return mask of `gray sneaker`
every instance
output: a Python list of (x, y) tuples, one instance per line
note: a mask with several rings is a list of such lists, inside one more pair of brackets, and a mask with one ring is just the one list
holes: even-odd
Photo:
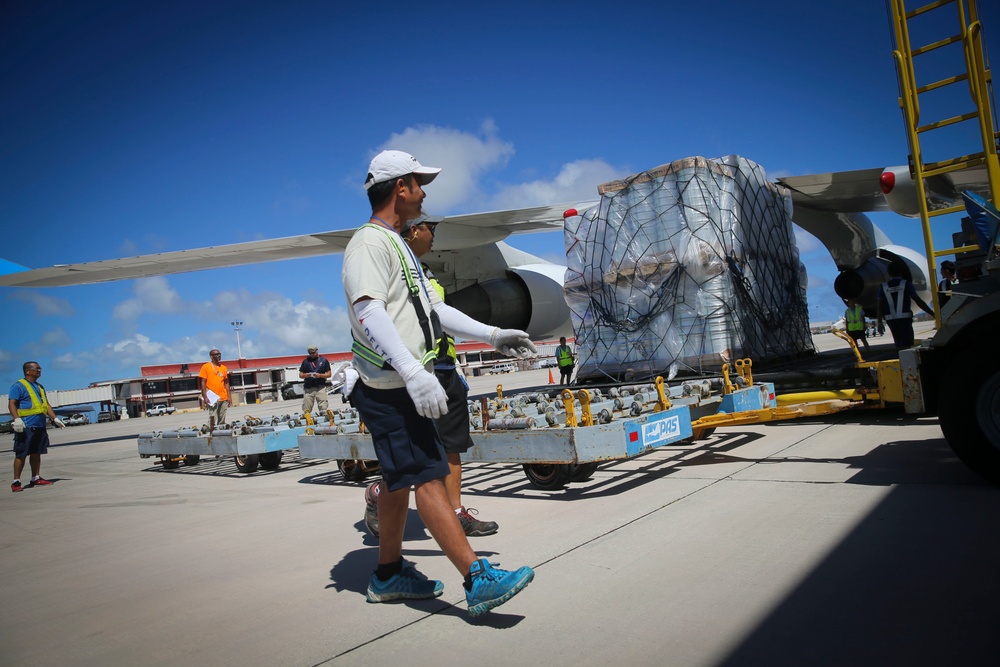
[(464, 530), (466, 536), (485, 536), (493, 534), (498, 531), (498, 523), (490, 521), (482, 521), (474, 518), (473, 514), (479, 514), (476, 509), (463, 507), (457, 515)]
[(425, 575), (419, 573), (413, 565), (405, 562), (402, 571), (386, 581), (381, 581), (373, 572), (367, 591), (367, 603), (378, 603), (404, 599), (426, 599), (438, 597), (443, 593), (444, 584), (440, 581), (428, 579)]

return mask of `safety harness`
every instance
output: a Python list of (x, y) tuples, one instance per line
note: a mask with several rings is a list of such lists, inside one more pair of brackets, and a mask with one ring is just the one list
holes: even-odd
[[(431, 311), (429, 318), (420, 300), (420, 286), (416, 281), (413, 274), (420, 271), (419, 266), (413, 271), (409, 270), (409, 265), (397, 240), (398, 234), (380, 226), (367, 222), (362, 228), (369, 227), (379, 230), (387, 234), (393, 247), (396, 252), (402, 267), (403, 278), (407, 285), (411, 302), (416, 312), (419, 323), (424, 335), (426, 351), (420, 360), (421, 365), (425, 365), (436, 357), (438, 352), (434, 342), (437, 337), (432, 334), (432, 330), (438, 333), (441, 329), (437, 314)], [(383, 370), (396, 370), (380, 354), (355, 339), (352, 345), (352, 352), (363, 359)]]

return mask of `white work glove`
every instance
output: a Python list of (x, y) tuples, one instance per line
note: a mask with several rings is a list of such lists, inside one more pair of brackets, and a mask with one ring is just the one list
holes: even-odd
[(529, 338), (527, 333), (521, 330), (509, 329), (495, 329), (490, 336), (489, 342), (496, 349), (505, 355), (520, 358), (527, 358), (537, 355), (537, 350)]
[(446, 393), (435, 375), (421, 368), (418, 372), (408, 378), (404, 378), (406, 382), (406, 388), (415, 406), (417, 413), (425, 418), (437, 419), (448, 412)]
[(353, 366), (348, 365), (333, 375), (331, 379), (334, 384), (342, 383), (341, 393), (346, 398), (350, 396), (359, 377), (358, 373)]
[(53, 424), (58, 428), (65, 428), (66, 426), (64, 422), (61, 419), (57, 418), (53, 420)]
[(383, 302), (373, 300), (354, 304), (355, 311), (365, 330), (373, 347), (381, 352), (384, 359), (388, 360), (402, 379), (419, 415), (426, 418), (436, 419), (448, 412), (446, 394), (436, 376), (426, 370), (408, 350), (386, 311)]
[(25, 425), (23, 419), (18, 417), (13, 420), (12, 425), (14, 431), (18, 433), (22, 433), (25, 429)]

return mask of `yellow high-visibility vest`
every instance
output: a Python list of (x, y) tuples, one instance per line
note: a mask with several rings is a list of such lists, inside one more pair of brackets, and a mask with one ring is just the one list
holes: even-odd
[(864, 329), (864, 316), (862, 307), (856, 304), (853, 307), (849, 307), (846, 312), (846, 321), (848, 331), (860, 331)]
[[(446, 350), (447, 354), (453, 361), (457, 363), (457, 354), (453, 338), (449, 335), (445, 333), (443, 337), (447, 340), (448, 345)], [(445, 300), (445, 290), (435, 278), (431, 277), (429, 281), (431, 285), (439, 296), (443, 303)], [(441, 344), (441, 338), (437, 342), (437, 347), (440, 348)]]
[(31, 403), (31, 407), (24, 409), (18, 408), (18, 417), (24, 417), (39, 414), (48, 414), (49, 408), (46, 397), (44, 388), (39, 384), (40, 396), (36, 393), (30, 382), (25, 379), (20, 379), (19, 382), (24, 386), (28, 393)]

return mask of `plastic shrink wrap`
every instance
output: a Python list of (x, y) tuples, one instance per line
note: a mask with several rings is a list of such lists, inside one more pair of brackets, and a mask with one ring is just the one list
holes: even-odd
[(599, 186), (600, 204), (582, 215), (566, 219), (567, 269), (565, 291), (576, 335), (577, 379), (586, 381), (639, 379), (659, 374), (666, 376), (718, 373), (724, 363), (749, 356), (756, 364), (815, 352), (808, 323), (805, 268), (801, 264), (791, 224), (791, 199), (786, 190), (768, 181), (762, 167), (736, 155), (717, 159), (690, 157)]

